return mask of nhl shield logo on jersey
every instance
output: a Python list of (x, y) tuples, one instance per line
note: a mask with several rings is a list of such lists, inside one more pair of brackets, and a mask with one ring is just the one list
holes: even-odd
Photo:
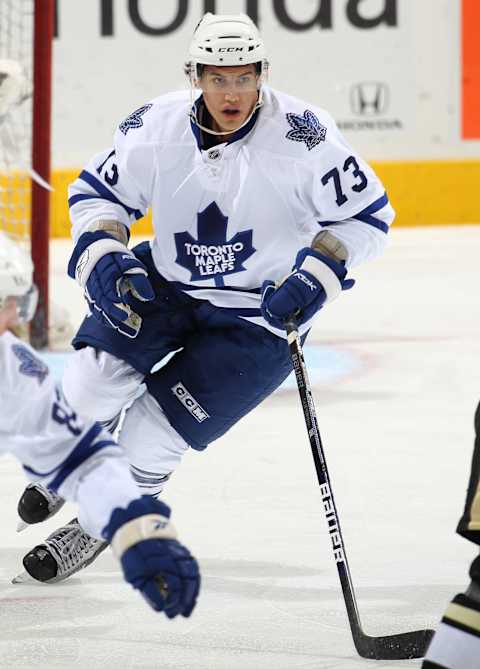
[(16, 344), (11, 347), (13, 352), (20, 362), (19, 372), (27, 376), (36, 377), (41, 385), (50, 372), (46, 364), (38, 358), (26, 347), (20, 344)]
[(192, 281), (215, 279), (215, 286), (224, 286), (223, 276), (244, 271), (243, 263), (256, 251), (252, 244), (253, 230), (248, 230), (235, 234), (233, 238), (227, 241), (227, 230), (228, 218), (224, 216), (216, 203), (212, 202), (205, 210), (197, 214), (198, 230), (198, 239), (194, 239), (188, 232), (174, 233), (177, 254), (176, 262), (190, 272)]
[(119, 126), (119, 130), (125, 135), (132, 129), (137, 129), (143, 126), (143, 121), (142, 116), (154, 105), (150, 104), (146, 104), (131, 113), (125, 120), (121, 122)]
[(292, 113), (287, 113), (286, 117), (289, 124), (293, 129), (286, 134), (286, 138), (291, 140), (305, 143), (309, 151), (319, 144), (320, 142), (325, 141), (327, 129), (310, 110), (305, 110), (303, 116)]

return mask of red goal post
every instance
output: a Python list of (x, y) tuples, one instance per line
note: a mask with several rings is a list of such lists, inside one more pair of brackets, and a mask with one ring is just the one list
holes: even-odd
[[(50, 183), (51, 153), (51, 107), (52, 85), (52, 48), (55, 4), (53, 0), (34, 0), (33, 59), (32, 159), (32, 168), (46, 183)], [(31, 178), (31, 251), (34, 264), (34, 279), (39, 291), (39, 304), (30, 331), (30, 339), (33, 346), (40, 348), (48, 345), (49, 320), (49, 231), (50, 205), (49, 191), (36, 180)]]
[(0, 228), (18, 241), (29, 245), (35, 267), (34, 280), (39, 290), (39, 304), (30, 329), (30, 341), (37, 349), (48, 346), (49, 316), (49, 195), (51, 147), (52, 46), (55, 14), (55, 0), (0, 0)]

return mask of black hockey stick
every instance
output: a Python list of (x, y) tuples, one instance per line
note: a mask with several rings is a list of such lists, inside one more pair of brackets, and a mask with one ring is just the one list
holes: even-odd
[(317, 422), (313, 397), (304, 360), (302, 348), (296, 322), (292, 319), (286, 323), (289, 347), (313, 457), (334, 554), (355, 648), (361, 657), (380, 660), (397, 660), (423, 657), (433, 634), (433, 630), (424, 629), (405, 633), (376, 637), (365, 634), (361, 624), (338, 515), (331, 487), (329, 474)]

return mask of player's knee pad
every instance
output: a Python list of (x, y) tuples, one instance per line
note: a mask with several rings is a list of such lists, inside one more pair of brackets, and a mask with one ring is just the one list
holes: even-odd
[(91, 347), (87, 347), (71, 354), (67, 363), (62, 381), (63, 391), (67, 399), (79, 414), (101, 422), (108, 421), (117, 416), (124, 407), (132, 401), (138, 393), (144, 377), (127, 363), (103, 351), (98, 351)]
[(167, 480), (180, 463), (183, 455), (189, 449), (188, 445), (170, 424), (163, 411), (154, 398), (147, 392), (137, 399), (127, 411), (119, 436), (119, 444), (124, 448), (131, 467), (132, 474), (143, 494), (157, 496), (162, 490)]

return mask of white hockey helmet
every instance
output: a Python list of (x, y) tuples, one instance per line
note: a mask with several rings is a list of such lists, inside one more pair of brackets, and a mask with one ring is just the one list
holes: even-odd
[(197, 26), (190, 44), (186, 66), (186, 73), (194, 83), (201, 74), (199, 66), (204, 65), (229, 66), (239, 66), (247, 64), (258, 64), (257, 69), (259, 74), (266, 75), (268, 68), (265, 45), (256, 26), (249, 16), (245, 14), (229, 15), (219, 15), (208, 12), (203, 17)]
[(12, 297), (16, 298), (18, 318), (25, 323), (33, 318), (38, 299), (38, 292), (33, 283), (33, 264), (29, 253), (19, 244), (14, 241), (4, 232), (0, 230), (0, 310), (4, 308), (7, 298)]

